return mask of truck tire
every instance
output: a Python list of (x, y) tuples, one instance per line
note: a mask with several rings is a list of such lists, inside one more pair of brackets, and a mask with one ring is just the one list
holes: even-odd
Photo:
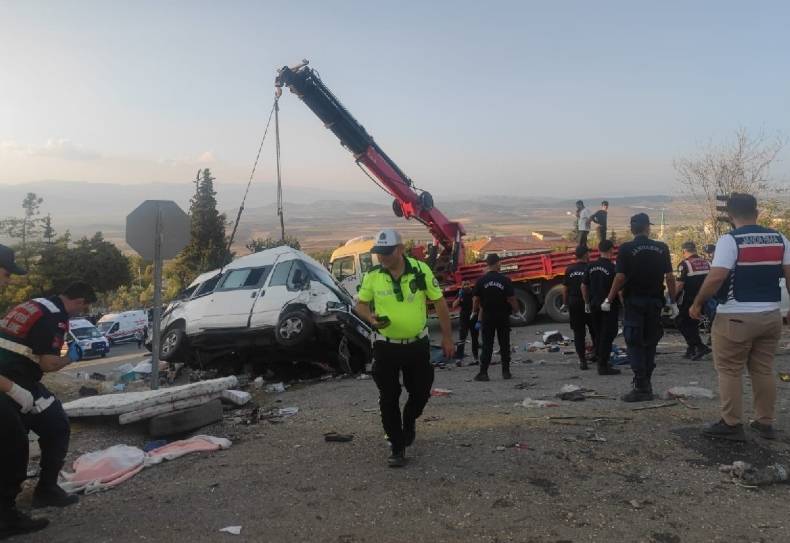
[(563, 323), (569, 322), (569, 312), (566, 310), (561, 312), (560, 307), (562, 306), (563, 292), (563, 286), (558, 284), (551, 288), (546, 295), (544, 304), (546, 313), (553, 321)]
[(185, 332), (183, 328), (179, 326), (174, 326), (165, 331), (160, 340), (160, 360), (169, 361), (174, 360), (185, 341)]
[(519, 307), (519, 311), (516, 317), (511, 317), (511, 326), (515, 327), (528, 325), (533, 322), (540, 306), (535, 296), (530, 292), (522, 288), (515, 288), (515, 294)]
[(291, 309), (283, 312), (274, 330), (275, 338), (278, 344), (284, 347), (294, 347), (300, 345), (313, 336), (314, 324), (310, 315), (304, 309)]

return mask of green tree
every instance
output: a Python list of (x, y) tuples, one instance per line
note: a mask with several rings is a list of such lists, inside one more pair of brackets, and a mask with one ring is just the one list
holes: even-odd
[(47, 243), (49, 244), (53, 243), (53, 241), (56, 235), (56, 232), (52, 226), (52, 222), (51, 215), (47, 213), (47, 216), (42, 219), (43, 226), (42, 227), (42, 236)]
[(255, 238), (249, 241), (245, 246), (251, 253), (256, 253), (264, 250), (282, 246), (289, 246), (300, 251), (301, 245), (298, 239), (287, 235), (285, 239), (274, 239), (270, 237), (264, 238)]
[(39, 234), (42, 221), (38, 216), (40, 213), (40, 206), (43, 202), (43, 198), (39, 197), (34, 193), (31, 192), (26, 195), (22, 203), (23, 211), (23, 218), (7, 218), (0, 222), (0, 230), (12, 239), (16, 239), (20, 241), (18, 249), (19, 255), (26, 268), (30, 268), (30, 261), (33, 251), (32, 243), (35, 237)]

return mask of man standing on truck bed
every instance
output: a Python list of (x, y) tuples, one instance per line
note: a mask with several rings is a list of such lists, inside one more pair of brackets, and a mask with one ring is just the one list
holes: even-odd
[[(442, 335), (442, 347), (445, 357), (452, 358), (454, 351), (449, 311), (438, 282), (427, 264), (405, 256), (405, 249), (400, 235), (394, 229), (385, 229), (378, 234), (371, 253), (378, 255), (380, 265), (372, 268), (365, 274), (358, 294), (357, 313), (375, 328), (373, 376), (379, 390), (379, 402), (383, 427), (391, 443), (391, 454), (388, 459), (389, 467), (401, 467), (405, 465), (405, 449), (414, 442), (416, 434), (416, 420), (421, 414), (430, 397), (434, 374), (430, 358), (430, 342), (427, 327), (427, 301), (432, 302), (440, 323)], [(399, 399), (401, 392), (400, 377), (403, 373), (403, 384), (409, 395), (401, 415)], [(371, 303), (375, 308), (375, 314), (371, 309)]]
[(607, 239), (607, 227), (608, 209), (609, 205), (608, 201), (605, 200), (601, 202), (601, 208), (590, 217), (591, 222), (596, 223), (599, 243)]
[(587, 247), (588, 243), (588, 237), (591, 218), (589, 210), (585, 207), (582, 200), (578, 200), (576, 203), (576, 210), (578, 237), (578, 245), (581, 246)]
[(503, 379), (511, 379), (510, 364), (511, 359), (510, 336), (510, 313), (517, 313), (519, 308), (512, 283), (509, 278), (500, 273), (499, 256), (493, 253), (486, 256), (487, 273), (477, 281), (474, 291), (473, 313), (478, 315), (478, 320), (481, 324), (482, 336), (482, 350), (479, 373), (474, 379), (478, 381), (489, 381), (488, 370), (493, 353), (493, 344), (495, 335), (499, 343)]
[[(665, 281), (671, 301), (676, 298), (675, 282), (669, 249), (665, 243), (649, 239), (651, 223), (647, 214), (641, 213), (631, 216), (630, 225), (634, 239), (621, 245), (619, 249), (616, 264), (616, 276), (608, 296), (600, 306), (602, 311), (611, 311), (613, 302), (622, 288), (625, 302), (623, 333), (634, 376), (633, 389), (621, 399), (627, 402), (651, 401), (653, 397), (651, 378), (655, 367), (656, 346), (663, 335), (661, 320), (661, 311), (665, 303), (664, 286)], [(673, 319), (678, 313), (677, 306), (673, 301), (670, 305)]]

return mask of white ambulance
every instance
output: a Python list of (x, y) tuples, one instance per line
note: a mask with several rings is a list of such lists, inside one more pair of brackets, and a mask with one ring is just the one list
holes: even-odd
[(114, 313), (105, 315), (99, 319), (97, 325), (102, 334), (113, 344), (136, 341), (144, 339), (149, 325), (148, 316), (148, 312), (144, 310), (133, 310), (119, 313)]

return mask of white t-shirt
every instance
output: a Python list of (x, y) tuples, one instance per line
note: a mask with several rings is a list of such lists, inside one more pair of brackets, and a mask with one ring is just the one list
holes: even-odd
[[(713, 261), (711, 266), (732, 270), (737, 260), (738, 252), (738, 248), (735, 239), (732, 235), (725, 234), (717, 242)], [(740, 302), (733, 299), (719, 305), (717, 309), (717, 313), (755, 313), (771, 311), (780, 309), (780, 302)], [(790, 243), (782, 234), (782, 239), (785, 245), (782, 265), (790, 265)]]
[(590, 212), (587, 208), (583, 208), (579, 213), (578, 224), (578, 231), (589, 231), (589, 221), (591, 216)]

